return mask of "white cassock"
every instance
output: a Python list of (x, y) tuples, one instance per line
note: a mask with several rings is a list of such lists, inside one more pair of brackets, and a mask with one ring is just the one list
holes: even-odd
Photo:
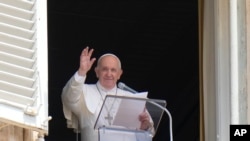
[(97, 84), (84, 84), (86, 77), (79, 76), (77, 72), (76, 72), (67, 83), (63, 89), (62, 94), (63, 111), (66, 119), (68, 128), (78, 129), (79, 130), (80, 128), (81, 134), (81, 141), (98, 141), (98, 131), (94, 129), (94, 126), (104, 100), (106, 94), (117, 95), (131, 95), (132, 93), (119, 89), (116, 87), (111, 90), (107, 91), (97, 82)]

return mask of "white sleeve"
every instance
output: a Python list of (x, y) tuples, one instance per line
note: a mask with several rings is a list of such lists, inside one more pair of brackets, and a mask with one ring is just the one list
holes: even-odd
[(63, 112), (65, 117), (67, 121), (67, 126), (68, 128), (79, 129), (78, 126), (79, 126), (77, 117), (74, 113), (73, 110), (77, 110), (79, 105), (78, 103), (79, 103), (81, 95), (82, 88), (82, 84), (83, 84), (86, 78), (86, 75), (85, 77), (79, 76), (77, 72), (76, 72), (67, 83), (63, 89), (62, 92), (61, 99), (62, 97)]

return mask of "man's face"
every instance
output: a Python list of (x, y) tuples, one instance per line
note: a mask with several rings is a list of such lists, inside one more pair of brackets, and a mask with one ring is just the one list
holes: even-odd
[(96, 75), (99, 80), (99, 81), (104, 88), (108, 89), (112, 89), (116, 84), (118, 80), (119, 80), (122, 73), (122, 69), (121, 68), (118, 59), (113, 56), (105, 56), (100, 60), (100, 64), (95, 68)]

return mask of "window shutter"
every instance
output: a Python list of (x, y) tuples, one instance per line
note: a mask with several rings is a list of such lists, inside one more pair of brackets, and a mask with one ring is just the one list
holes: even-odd
[(46, 0), (0, 0), (0, 122), (34, 130), (42, 134), (48, 134), (48, 122), (50, 118), (48, 115), (48, 78), (47, 35), (47, 4)]

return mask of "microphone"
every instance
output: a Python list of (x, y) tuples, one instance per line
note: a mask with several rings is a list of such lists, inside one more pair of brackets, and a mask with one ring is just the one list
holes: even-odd
[(135, 94), (135, 93), (139, 93), (138, 92), (124, 84), (125, 83), (119, 82), (118, 85), (119, 88), (123, 90), (128, 91)]

